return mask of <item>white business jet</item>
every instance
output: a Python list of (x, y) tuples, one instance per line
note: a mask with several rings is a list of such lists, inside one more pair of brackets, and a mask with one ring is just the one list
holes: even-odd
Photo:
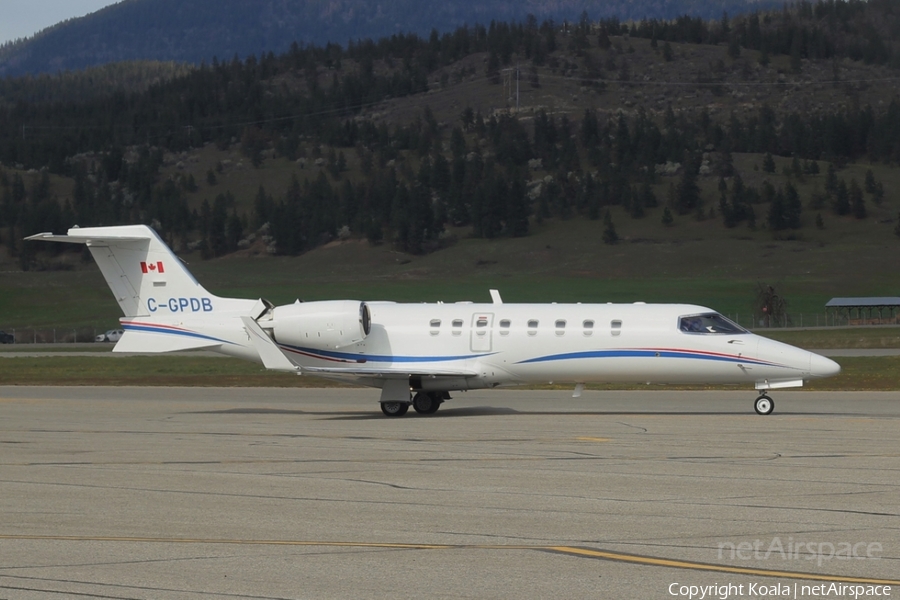
[(433, 414), (453, 391), (549, 382), (572, 382), (577, 398), (587, 383), (706, 384), (753, 384), (760, 393), (754, 404), (756, 412), (765, 416), (775, 409), (767, 390), (801, 386), (805, 380), (836, 375), (841, 367), (828, 358), (753, 334), (709, 308), (680, 304), (504, 304), (497, 290), (491, 290), (492, 304), (457, 303), (409, 304), (347, 300), (302, 302), (277, 307), (266, 300), (220, 298), (205, 290), (151, 228), (141, 225), (70, 229), (67, 235), (37, 234), (26, 239), (86, 244), (126, 317), (120, 319), (125, 332), (112, 351), (154, 353), (203, 349), (261, 363), (269, 369), (350, 381), (381, 389), (380, 404), (385, 416), (403, 416), (411, 405), (420, 414)]

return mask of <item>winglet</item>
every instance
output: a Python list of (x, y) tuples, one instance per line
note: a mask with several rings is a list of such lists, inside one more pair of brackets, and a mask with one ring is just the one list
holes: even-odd
[(300, 368), (295, 365), (287, 358), (273, 341), (262, 329), (257, 322), (248, 316), (242, 316), (241, 319), (244, 324), (245, 328), (265, 367), (270, 370), (298, 372)]
[(493, 304), (503, 304), (503, 303), (502, 299), (498, 290), (494, 289), (489, 289)]

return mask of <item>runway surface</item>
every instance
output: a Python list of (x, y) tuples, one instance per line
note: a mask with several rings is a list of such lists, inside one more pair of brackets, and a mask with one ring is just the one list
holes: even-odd
[(382, 417), (374, 390), (0, 387), (0, 599), (93, 598), (137, 599), (292, 598), (688, 598), (689, 586), (734, 584), (729, 597), (827, 597), (802, 592), (814, 585), (892, 585), (894, 598), (900, 593), (900, 401), (896, 393), (777, 393), (775, 414), (763, 418), (752, 412), (753, 392), (587, 392), (578, 400), (560, 391), (460, 393), (434, 416)]

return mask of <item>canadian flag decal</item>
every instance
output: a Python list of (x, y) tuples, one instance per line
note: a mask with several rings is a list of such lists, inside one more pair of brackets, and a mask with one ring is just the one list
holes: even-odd
[(164, 273), (163, 261), (159, 261), (155, 263), (140, 262), (142, 273), (147, 274), (150, 272), (157, 273)]

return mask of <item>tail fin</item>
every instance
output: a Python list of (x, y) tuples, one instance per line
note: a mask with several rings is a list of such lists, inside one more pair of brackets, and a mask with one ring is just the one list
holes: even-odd
[(179, 259), (149, 226), (141, 225), (111, 227), (77, 228), (69, 229), (67, 235), (56, 235), (44, 233), (31, 236), (25, 239), (86, 244), (93, 256), (125, 316), (130, 317), (148, 316), (157, 311), (167, 314), (182, 312), (212, 312), (214, 300), (219, 300), (205, 290), (194, 278)]

